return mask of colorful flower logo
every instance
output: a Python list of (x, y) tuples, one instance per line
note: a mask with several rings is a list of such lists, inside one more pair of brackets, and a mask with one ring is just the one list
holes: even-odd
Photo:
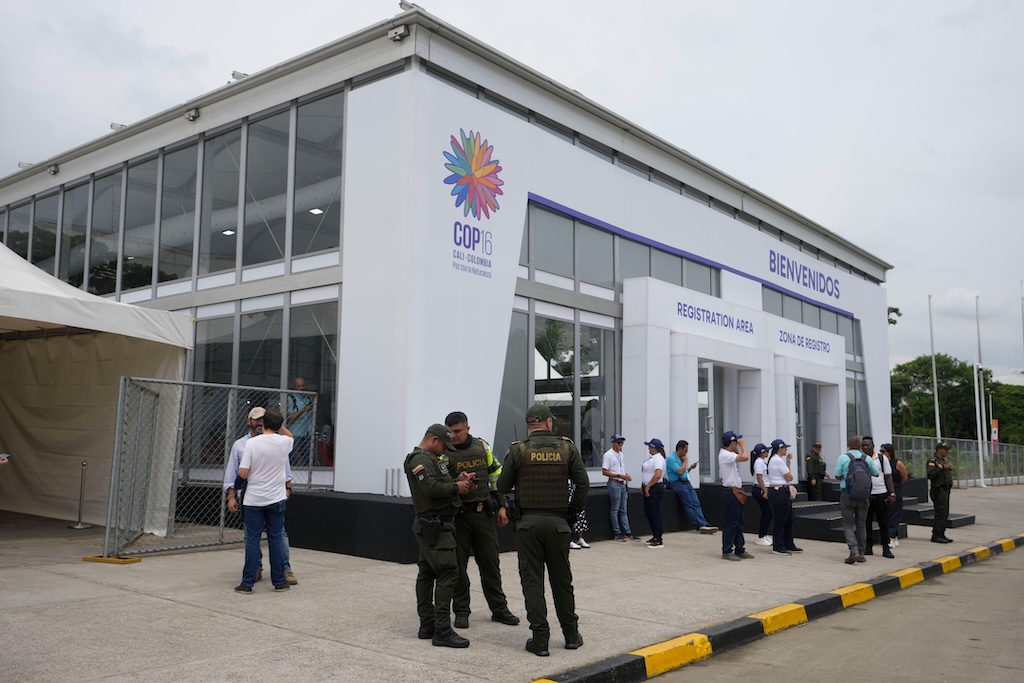
[(456, 207), (462, 206), (466, 217), (472, 212), (473, 218), (490, 217), (491, 212), (497, 212), (499, 208), (496, 196), (503, 194), (501, 188), (503, 181), (499, 179), (498, 174), (502, 169), (498, 160), (491, 160), (493, 149), (486, 140), (482, 140), (480, 134), (460, 129), (461, 142), (451, 135), (451, 146), (453, 153), (444, 152), (444, 156), (450, 162), (444, 165), (452, 174), (444, 179), (445, 184), (454, 185), (450, 194), (456, 198)]

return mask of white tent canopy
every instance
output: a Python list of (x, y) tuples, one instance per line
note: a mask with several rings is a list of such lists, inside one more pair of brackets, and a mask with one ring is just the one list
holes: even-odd
[(82, 462), (88, 463), (83, 521), (105, 524), (114, 443), (120, 376), (183, 379), (187, 349), (192, 348), (192, 318), (186, 315), (122, 304), (83, 292), (40, 271), (0, 243), (0, 450), (12, 454), (11, 462), (0, 474), (0, 509), (65, 519), (77, 519)]

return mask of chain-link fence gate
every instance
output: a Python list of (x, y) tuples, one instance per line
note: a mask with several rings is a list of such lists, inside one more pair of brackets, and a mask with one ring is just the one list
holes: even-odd
[[(948, 438), (943, 440), (950, 446), (948, 459), (954, 466), (954, 486), (958, 488), (977, 486), (982, 483), (987, 486), (998, 485), (1008, 485), (1024, 483), (1024, 446), (1017, 444), (1001, 444), (995, 445), (985, 442), (979, 459), (979, 444), (977, 440)], [(933, 437), (893, 435), (893, 447), (913, 477), (927, 477), (927, 462), (934, 453), (937, 440)]]
[(293, 421), (296, 445), (291, 455), (292, 489), (333, 488), (333, 473), (321, 434), (316, 434), (317, 394), (261, 388), (124, 377), (121, 382), (104, 549), (104, 557), (244, 543), (240, 514), (227, 511), (223, 483), (232, 443), (248, 433), (247, 416), (252, 407), (277, 408), (285, 415), (310, 402), (310, 419)]

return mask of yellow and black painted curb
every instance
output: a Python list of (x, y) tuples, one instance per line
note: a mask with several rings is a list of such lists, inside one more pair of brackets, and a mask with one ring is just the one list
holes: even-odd
[(1024, 533), (1011, 538), (1003, 538), (984, 546), (978, 546), (954, 555), (949, 555), (831, 591), (770, 609), (706, 629), (700, 633), (692, 633), (548, 678), (538, 679), (533, 683), (630, 683), (642, 681), (762, 638), (773, 633), (823, 617), (881, 596), (901, 590), (1024, 545)]

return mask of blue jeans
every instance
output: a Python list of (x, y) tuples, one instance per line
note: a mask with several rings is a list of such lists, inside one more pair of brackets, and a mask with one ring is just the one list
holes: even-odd
[(608, 492), (610, 503), (610, 513), (612, 529), (615, 536), (624, 535), (628, 537), (632, 536), (627, 513), (628, 489), (626, 484), (608, 483)]
[(648, 495), (643, 498), (644, 507), (644, 511), (652, 531), (653, 540), (662, 541), (663, 527), (661, 509), (661, 504), (664, 493), (665, 487), (663, 483), (659, 482), (648, 489)]
[[(288, 535), (286, 529), (282, 530), (284, 548), (283, 553), (283, 563), (285, 572), (291, 571), (290, 560), (290, 544)], [(243, 518), (243, 527), (245, 526), (244, 505), (242, 510)], [(262, 570), (262, 559), (258, 564), (258, 569)], [(266, 529), (262, 528), (260, 530), (260, 535)]]
[(265, 507), (243, 506), (245, 533), (245, 561), (242, 580), (242, 584), (252, 587), (256, 580), (256, 575), (262, 559), (260, 543), (263, 528), (266, 527), (268, 542), (272, 582), (275, 587), (286, 583), (284, 572), (284, 560), (285, 554), (284, 531), (285, 501), (281, 501)]
[(724, 518), (722, 539), (723, 543), (723, 555), (734, 553), (741, 556), (745, 551), (745, 544), (743, 534), (744, 529), (743, 506), (739, 503), (730, 487), (723, 487), (722, 498), (725, 511)]
[(689, 481), (685, 480), (678, 480), (669, 484), (670, 487), (675, 493), (683, 507), (692, 525), (696, 527), (702, 527), (711, 526), (703, 515), (703, 511), (696, 493)]

